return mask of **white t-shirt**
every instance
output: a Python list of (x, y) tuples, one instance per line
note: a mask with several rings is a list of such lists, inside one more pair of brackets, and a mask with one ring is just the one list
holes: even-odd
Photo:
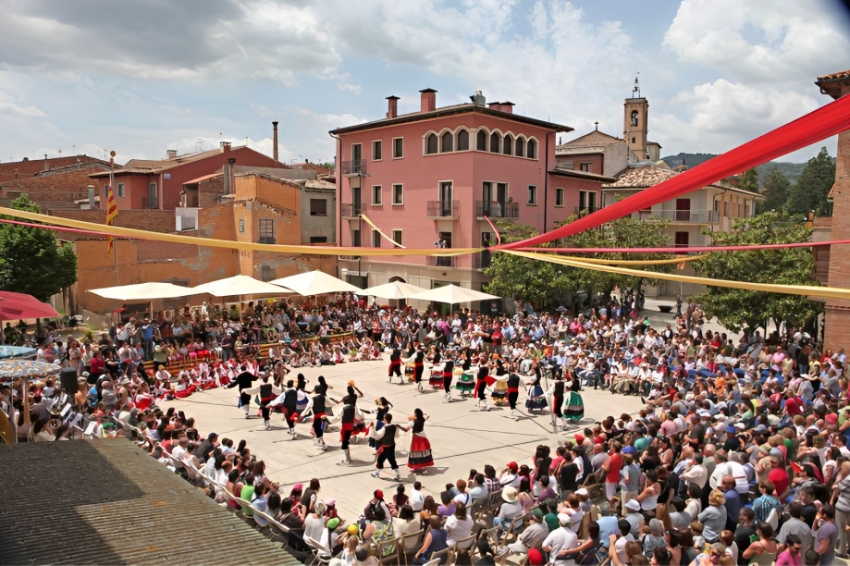
[(445, 528), (447, 535), (448, 544), (451, 546), (459, 541), (471, 536), (474, 522), (468, 514), (465, 520), (459, 520), (455, 515), (451, 515), (446, 519)]
[(563, 527), (561, 527), (551, 532), (546, 538), (543, 543), (542, 547), (551, 547), (550, 558), (550, 564), (557, 566), (573, 566), (575, 562), (574, 558), (570, 556), (561, 558), (555, 558), (560, 551), (576, 548), (578, 545), (578, 539), (575, 533)]
[(413, 489), (409, 498), (409, 503), (413, 511), (416, 512), (421, 511), (424, 505), (424, 495), (421, 493), (423, 492)]
[(615, 545), (615, 551), (617, 552), (619, 560), (624, 564), (628, 564), (628, 558), (626, 554), (626, 547), (627, 543), (635, 540), (633, 535), (629, 534), (625, 536), (626, 537), (621, 536), (616, 540)]

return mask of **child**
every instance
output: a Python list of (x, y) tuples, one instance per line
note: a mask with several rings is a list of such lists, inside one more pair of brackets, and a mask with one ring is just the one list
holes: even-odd
[(690, 524), (690, 528), (693, 534), (694, 548), (698, 550), (701, 553), (705, 551), (705, 540), (702, 535), (703, 531), (703, 525), (700, 521), (695, 519)]

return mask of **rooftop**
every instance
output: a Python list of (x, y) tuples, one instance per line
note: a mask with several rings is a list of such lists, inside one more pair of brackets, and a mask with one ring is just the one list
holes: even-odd
[[(671, 170), (666, 164), (662, 165), (649, 164), (636, 167), (629, 167), (620, 174), (614, 183), (602, 185), (603, 189), (619, 188), (628, 189), (640, 189), (654, 186), (675, 176), (681, 173), (679, 171)], [(723, 181), (718, 181), (707, 186), (747, 195), (757, 199), (764, 199), (764, 195), (735, 187)]]
[(123, 438), (112, 440), (23, 443), (12, 445), (0, 444), (0, 515), (5, 519), (0, 534), (3, 564), (257, 564), (296, 565), (297, 561), (234, 515), (221, 508), (201, 491), (175, 474), (129, 441)]
[[(133, 173), (150, 174), (156, 174), (189, 163), (198, 161), (219, 155), (226, 152), (255, 151), (246, 146), (233, 146), (228, 150), (226, 145), (222, 145), (222, 147), (202, 152), (182, 155), (167, 158), (159, 160), (137, 159), (131, 159), (122, 167), (114, 171), (115, 174), (129, 174)], [(91, 177), (99, 177), (108, 176), (108, 172), (92, 174)], [(279, 168), (286, 169), (290, 168), (286, 165), (281, 163)]]

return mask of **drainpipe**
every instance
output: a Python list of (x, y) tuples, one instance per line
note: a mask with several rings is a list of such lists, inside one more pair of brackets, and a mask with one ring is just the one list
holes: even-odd
[(541, 233), (545, 233), (548, 229), (547, 223), (548, 203), (548, 168), (549, 146), (549, 139), (551, 135), (555, 134), (555, 132), (548, 132), (546, 138), (546, 146), (544, 187), (544, 196), (543, 203), (544, 207), (543, 218), (543, 229)]
[[(712, 196), (712, 206), (709, 214), (713, 214), (714, 210), (714, 206), (716, 202), (716, 198), (721, 195), (725, 194), (729, 189), (723, 189), (723, 191)], [(714, 231), (714, 222), (712, 222), (710, 231), (713, 235)], [(720, 210), (718, 210), (718, 214), (717, 221), (719, 225), (720, 218)]]

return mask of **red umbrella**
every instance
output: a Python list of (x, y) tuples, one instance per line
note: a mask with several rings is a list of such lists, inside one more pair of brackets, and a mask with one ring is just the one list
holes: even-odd
[(4, 291), (0, 291), (0, 320), (42, 318), (59, 317), (59, 313), (50, 305), (39, 301), (31, 295)]

